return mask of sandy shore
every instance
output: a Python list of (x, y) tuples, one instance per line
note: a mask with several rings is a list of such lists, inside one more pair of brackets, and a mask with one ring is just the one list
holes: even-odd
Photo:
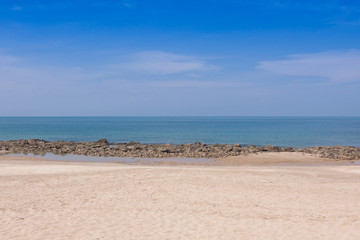
[[(45, 161), (24, 158), (0, 156), (0, 239), (360, 239), (360, 167), (354, 166), (306, 165), (308, 166), (264, 164), (261, 159), (267, 158), (266, 162), (273, 160), (282, 163), (297, 162), (298, 157), (275, 154), (255, 157), (259, 164), (238, 166), (134, 166), (111, 163), (73, 163)], [(234, 161), (234, 158), (222, 161)]]

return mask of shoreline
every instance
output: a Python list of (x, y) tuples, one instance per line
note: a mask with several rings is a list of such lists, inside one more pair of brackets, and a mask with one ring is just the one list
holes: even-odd
[(198, 142), (194, 143), (176, 145), (168, 144), (142, 144), (137, 142), (119, 143), (110, 143), (105, 139), (94, 142), (49, 141), (34, 139), (24, 140), (18, 140), (0, 141), (0, 153), (13, 153), (11, 154), (21, 153), (25, 154), (30, 153), (41, 155), (46, 153), (61, 154), (59, 155), (71, 154), (88, 156), (111, 157), (160, 158), (221, 158), (241, 156), (245, 156), (253, 154), (277, 152), (293, 152), (311, 154), (321, 158), (337, 160), (347, 160), (351, 161), (360, 160), (360, 147), (346, 146), (334, 145), (336, 146), (322, 146), (299, 148), (271, 146), (273, 145), (262, 146), (248, 145), (244, 146), (240, 144), (214, 144), (210, 145)]
[(167, 158), (137, 158), (107, 157), (99, 157), (69, 154), (64, 156), (51, 154), (40, 155), (26, 154), (9, 154), (0, 152), (0, 162), (13, 161), (30, 161), (50, 163), (49, 162), (63, 164), (61, 163), (80, 164), (84, 163), (97, 164), (117, 165), (140, 166), (226, 166), (230, 167), (247, 166), (300, 166), (306, 167), (307, 166), (313, 167), (318, 166), (360, 166), (360, 160), (355, 160), (351, 161), (347, 160), (336, 160), (320, 157), (309, 153), (289, 152), (268, 152), (256, 153), (245, 155), (216, 158), (181, 158), (177, 157)]

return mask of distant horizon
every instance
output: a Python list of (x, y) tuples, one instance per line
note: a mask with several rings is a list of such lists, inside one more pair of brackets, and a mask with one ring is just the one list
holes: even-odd
[(254, 116), (246, 115), (142, 115), (119, 115), (105, 116), (107, 115), (99, 116), (91, 116), (81, 115), (65, 116), (67, 115), (61, 116), (55, 116), (48, 115), (50, 116), (0, 116), (0, 118), (2, 117), (6, 118), (6, 117), (10, 118), (11, 117), (25, 117), (23, 118), (30, 117), (66, 117), (95, 117), (350, 117), (360, 117), (360, 115), (356, 115), (352, 116), (350, 115), (346, 116), (324, 115), (323, 116), (319, 115), (313, 115), (315, 116), (309, 115), (278, 115), (274, 116), (268, 115), (270, 116), (260, 115), (252, 115)]

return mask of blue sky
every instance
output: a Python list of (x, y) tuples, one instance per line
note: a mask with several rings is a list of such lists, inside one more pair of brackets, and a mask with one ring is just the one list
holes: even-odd
[(158, 0), (154, 1), (126, 0), (95, 0), (91, 1), (69, 0), (1, 0), (0, 5), (0, 116), (127, 116), (159, 115), (296, 116), (360, 116), (360, 1), (350, 0), (345, 1), (287, 0), (222, 0), (194, 1)]

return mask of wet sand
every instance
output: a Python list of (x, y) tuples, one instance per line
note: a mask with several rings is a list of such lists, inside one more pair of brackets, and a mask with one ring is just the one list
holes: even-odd
[(239, 164), (239, 159), (218, 159), (220, 165), (241, 165), (235, 166), (183, 165), (167, 166), (163, 163), (155, 166), (111, 163), (61, 162), (40, 160), (33, 158), (0, 156), (0, 239), (360, 239), (360, 167), (342, 164), (317, 164), (331, 162), (308, 155), (287, 155), (274, 153), (270, 154), (249, 156)]

